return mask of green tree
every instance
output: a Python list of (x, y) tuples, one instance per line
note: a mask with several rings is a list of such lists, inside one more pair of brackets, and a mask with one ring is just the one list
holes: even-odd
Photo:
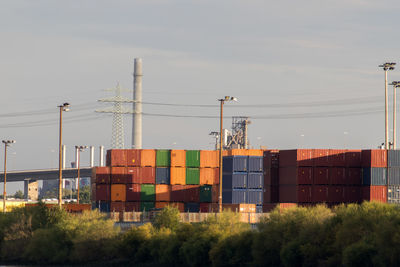
[(24, 199), (24, 193), (20, 190), (16, 191), (16, 193), (14, 194), (14, 198), (19, 199)]
[(163, 228), (161, 227), (172, 229), (170, 230), (175, 230), (178, 226), (180, 222), (180, 213), (178, 209), (174, 207), (168, 206), (164, 208), (154, 217), (153, 222), (154, 227), (158, 229)]

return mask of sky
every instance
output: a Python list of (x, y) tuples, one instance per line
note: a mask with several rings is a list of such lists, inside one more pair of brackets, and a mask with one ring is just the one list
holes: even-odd
[[(98, 99), (112, 97), (112, 93), (104, 90), (115, 87), (118, 82), (123, 89), (132, 90), (133, 58), (143, 58), (143, 102), (177, 104), (165, 105), (143, 104), (143, 148), (166, 149), (213, 149), (215, 141), (208, 133), (219, 130), (219, 112), (218, 99), (226, 95), (238, 97), (238, 103), (227, 103), (224, 108), (224, 128), (231, 128), (232, 116), (250, 116), (252, 123), (249, 127), (250, 146), (282, 149), (303, 148), (375, 148), (384, 141), (384, 72), (377, 66), (387, 61), (399, 63), (399, 1), (347, 0), (329, 0), (273, 1), (263, 0), (177, 1), (157, 0), (135, 1), (112, 0), (55, 1), (3, 0), (0, 12), (0, 88), (0, 138), (18, 141), (9, 150), (7, 170), (54, 168), (58, 166), (58, 105), (67, 102), (71, 104), (71, 110), (63, 115), (63, 142), (67, 147), (67, 164), (75, 160), (73, 150), (75, 145), (95, 146), (97, 165), (99, 145), (111, 148), (112, 115), (95, 113), (97, 109), (109, 108), (110, 104), (98, 103)], [(131, 115), (124, 115), (125, 147), (131, 147)], [(400, 67), (388, 73), (389, 81), (400, 80)], [(83, 152), (81, 166), (89, 165), (89, 152)], [(180, 118), (173, 115), (210, 116), (214, 118)], [(392, 110), (392, 90), (389, 86), (389, 106)], [(124, 92), (125, 97), (132, 97), (133, 92)], [(392, 116), (390, 116), (390, 136), (392, 133)], [(0, 163), (5, 159), (0, 152)]]

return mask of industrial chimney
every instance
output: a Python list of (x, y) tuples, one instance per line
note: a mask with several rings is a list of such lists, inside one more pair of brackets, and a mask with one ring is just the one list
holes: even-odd
[(134, 75), (133, 73), (134, 78), (133, 85), (134, 89), (133, 96), (134, 104), (133, 102), (133, 107), (134, 115), (133, 113), (132, 134), (132, 148), (137, 149), (142, 149), (142, 75), (143, 77), (142, 70), (142, 59), (136, 57), (134, 60)]

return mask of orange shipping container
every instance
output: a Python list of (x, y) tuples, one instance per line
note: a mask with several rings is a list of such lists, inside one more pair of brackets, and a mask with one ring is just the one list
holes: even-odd
[(219, 151), (217, 150), (201, 150), (200, 153), (200, 168), (214, 168), (219, 167)]
[(259, 149), (248, 149), (247, 152), (248, 156), (263, 156), (263, 150)]
[(91, 183), (102, 184), (108, 184), (110, 183), (111, 171), (110, 167), (94, 167), (92, 170), (92, 176)]
[(155, 167), (156, 163), (156, 151), (153, 149), (143, 149), (141, 150), (140, 161), (140, 166), (144, 167), (145, 166)]
[(387, 167), (387, 150), (379, 149), (372, 149), (368, 150), (362, 150), (361, 157), (362, 163), (362, 167)]
[(387, 186), (364, 186), (362, 192), (362, 194), (363, 200), (372, 201), (376, 201), (386, 203), (387, 201)]
[(111, 185), (111, 201), (126, 201), (126, 185), (122, 184), (115, 184)]
[(185, 167), (186, 165), (186, 151), (184, 150), (171, 150), (171, 167)]
[(219, 168), (200, 168), (200, 185), (204, 185), (206, 184), (210, 185), (219, 184)]
[(183, 185), (185, 185), (186, 181), (186, 168), (180, 167), (171, 167), (170, 170), (170, 184), (174, 185), (178, 184)]
[(242, 156), (248, 156), (248, 150), (244, 149), (230, 149), (232, 150), (227, 150), (227, 156), (237, 156), (235, 155)]
[(167, 202), (171, 201), (171, 187), (170, 185), (162, 184), (158, 184), (155, 186), (156, 194), (156, 200), (157, 202), (161, 201), (165, 201)]

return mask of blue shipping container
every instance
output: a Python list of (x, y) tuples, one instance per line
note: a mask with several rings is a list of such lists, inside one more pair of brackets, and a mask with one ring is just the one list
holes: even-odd
[(255, 204), (262, 205), (263, 203), (263, 190), (261, 189), (249, 189), (247, 192), (247, 203), (250, 204)]
[(246, 189), (230, 189), (232, 190), (227, 190), (222, 192), (222, 196), (223, 198), (222, 202), (224, 203), (233, 204), (237, 204), (246, 203), (246, 197), (247, 193)]
[(388, 155), (387, 153), (388, 159), (388, 167), (400, 167), (400, 150), (388, 150)]
[(386, 168), (363, 168), (363, 185), (387, 185), (387, 172)]
[(263, 189), (264, 179), (263, 173), (259, 173), (257, 172), (255, 173), (248, 173), (248, 175), (247, 188), (252, 189)]
[(199, 212), (200, 210), (200, 208), (199, 203), (185, 203), (185, 208), (184, 206), (185, 212)]
[(248, 159), (248, 171), (251, 172), (263, 172), (263, 157), (259, 156), (249, 156)]
[(227, 156), (223, 157), (223, 171), (224, 173), (243, 172), (247, 172), (248, 170), (248, 156)]
[(156, 170), (156, 184), (170, 184), (170, 168), (166, 167), (157, 167)]
[(222, 182), (224, 190), (225, 189), (242, 188), (247, 188), (247, 173), (243, 172), (234, 172), (236, 173), (229, 174), (225, 174), (224, 173)]

